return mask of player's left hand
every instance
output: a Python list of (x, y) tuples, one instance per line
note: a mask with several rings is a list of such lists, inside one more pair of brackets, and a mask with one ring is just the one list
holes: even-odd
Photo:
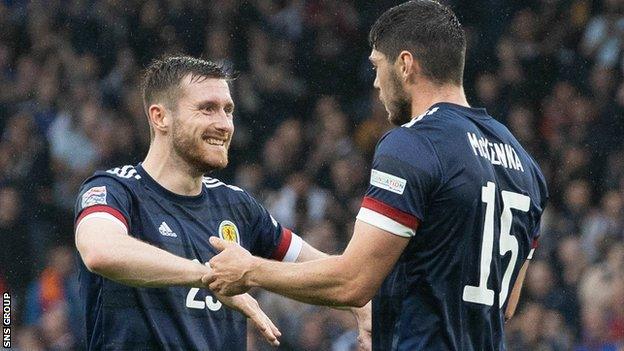
[(209, 289), (216, 293), (228, 296), (238, 295), (246, 292), (251, 288), (247, 274), (250, 271), (253, 264), (254, 258), (249, 252), (239, 245), (235, 243), (226, 241), (216, 237), (209, 238), (211, 245), (221, 253), (212, 258), (209, 263), (213, 273), (210, 280), (202, 282), (209, 285)]
[(248, 294), (244, 294), (233, 296), (226, 296), (215, 293), (217, 299), (227, 306), (240, 312), (250, 319), (251, 321), (269, 343), (274, 346), (280, 346), (280, 343), (278, 339), (282, 334), (279, 330), (259, 306), (258, 302), (253, 297)]
[(371, 316), (372, 312), (372, 305), (370, 301), (364, 307), (353, 309), (352, 311), (356, 318), (358, 326), (358, 351), (368, 351), (372, 350), (372, 320)]

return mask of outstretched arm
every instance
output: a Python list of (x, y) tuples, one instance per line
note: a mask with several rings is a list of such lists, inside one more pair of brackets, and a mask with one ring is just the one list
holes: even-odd
[(210, 284), (210, 288), (227, 296), (247, 291), (250, 287), (257, 286), (303, 302), (331, 306), (363, 306), (372, 298), (386, 276), (395, 264), (408, 242), (408, 238), (395, 235), (357, 219), (352, 240), (342, 255), (328, 257), (303, 263), (284, 263), (266, 260), (254, 257), (239, 246), (211, 237), (211, 243), (223, 252), (213, 258), (210, 262), (215, 280)]
[[(82, 260), (90, 271), (123, 284), (138, 287), (156, 287), (179, 286), (206, 288), (201, 279), (208, 279), (212, 273), (210, 268), (195, 261), (180, 257), (129, 236), (126, 228), (111, 219), (96, 217), (84, 218), (77, 224), (75, 241)], [(275, 346), (279, 345), (278, 337), (282, 335), (272, 322), (260, 308), (256, 300), (248, 294), (244, 294), (230, 297), (216, 294), (217, 298), (224, 304), (246, 316), (260, 331), (268, 342)]]
[(78, 223), (75, 239), (77, 248), (84, 263), (90, 271), (123, 284), (138, 287), (153, 287), (182, 286), (202, 288), (207, 287), (201, 282), (201, 278), (211, 274), (211, 269), (205, 265), (172, 254), (166, 251), (131, 237), (123, 226), (109, 219), (97, 217), (86, 217)]

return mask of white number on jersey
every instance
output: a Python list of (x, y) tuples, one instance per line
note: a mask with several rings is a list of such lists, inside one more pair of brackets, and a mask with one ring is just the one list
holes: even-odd
[[(496, 185), (492, 182), (488, 182), (486, 186), (482, 187), (482, 200), (486, 205), (485, 217), (482, 240), (480, 267), (479, 286), (465, 285), (463, 293), (463, 301), (477, 303), (492, 306), (494, 303), (494, 290), (488, 289), (487, 282), (490, 275), (491, 262), (493, 254), (494, 234), (494, 210), (496, 190)], [(518, 256), (518, 242), (515, 236), (511, 235), (511, 226), (513, 218), (512, 209), (527, 212), (530, 206), (530, 197), (517, 193), (506, 191), (502, 191), (503, 209), (500, 220), (499, 251), (499, 256), (504, 256), (507, 252), (511, 251), (511, 258), (503, 277), (501, 284), (499, 296), (499, 307), (503, 306), (508, 296), (510, 282)]]
[[(212, 311), (218, 311), (222, 307), (222, 303), (213, 297), (211, 296), (206, 296), (204, 300), (195, 300), (195, 298), (200, 289), (198, 288), (191, 288), (188, 293), (186, 297), (186, 307), (196, 309), (203, 309), (207, 308)], [(195, 259), (193, 261), (199, 263), (199, 260)]]

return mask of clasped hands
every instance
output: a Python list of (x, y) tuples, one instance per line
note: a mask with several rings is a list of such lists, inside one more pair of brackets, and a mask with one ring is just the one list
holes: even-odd
[[(226, 241), (216, 237), (210, 237), (210, 243), (219, 253), (210, 260), (211, 273), (207, 274), (202, 277), (202, 284), (218, 295), (230, 297), (245, 293), (252, 287), (257, 285), (252, 281), (251, 276), (253, 269), (261, 260), (251, 255), (251, 253), (236, 243)], [(359, 334), (358, 338), (359, 350), (371, 350), (371, 322), (370, 318), (371, 308), (370, 302), (365, 307), (357, 309), (352, 309), (358, 323)], [(269, 333), (263, 332), (268, 341), (275, 345), (276, 338), (272, 339), (269, 327)]]
[(252, 287), (249, 277), (249, 275), (257, 259), (249, 253), (246, 249), (235, 243), (226, 241), (216, 237), (210, 237), (210, 244), (221, 253), (209, 260), (209, 265), (212, 272), (202, 277), (202, 284), (214, 292), (226, 296), (233, 296), (245, 293)]
[[(244, 294), (250, 288), (240, 283), (231, 286), (225, 283), (232, 281), (237, 282), (241, 280), (228, 277), (235, 277), (241, 274), (238, 270), (224, 274), (224, 283), (220, 284), (216, 278), (222, 276), (214, 274), (212, 269), (201, 278), (202, 286), (209, 288), (222, 303), (240, 312), (248, 318), (261, 333), (266, 340), (273, 346), (278, 346), (281, 333), (270, 319), (259, 306), (256, 300), (248, 294)], [(222, 264), (226, 267), (230, 265), (238, 266), (237, 262), (230, 261), (230, 257), (241, 257), (253, 258), (248, 252), (236, 244), (233, 248), (236, 252), (227, 251), (222, 259), (217, 260), (220, 266)], [(220, 250), (224, 250), (228, 243), (218, 238), (211, 238), (211, 244)]]

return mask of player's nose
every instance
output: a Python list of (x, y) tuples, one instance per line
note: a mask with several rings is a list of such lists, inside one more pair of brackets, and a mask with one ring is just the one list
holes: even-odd
[(375, 87), (373, 88), (380, 89), (379, 80), (378, 74), (376, 74), (375, 77), (373, 85)]
[(227, 133), (230, 135), (233, 133), (234, 129), (233, 119), (224, 112), (222, 112), (216, 120), (214, 124), (214, 128), (223, 133)]

